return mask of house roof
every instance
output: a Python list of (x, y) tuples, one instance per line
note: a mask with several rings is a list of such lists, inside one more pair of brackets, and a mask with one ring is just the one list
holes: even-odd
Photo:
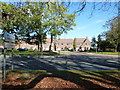
[(73, 39), (60, 39), (56, 41), (59, 43), (72, 43), (73, 41)]
[[(73, 43), (73, 40), (75, 39), (59, 39), (58, 38), (57, 43)], [(85, 40), (89, 42), (91, 42), (86, 38), (76, 38), (76, 43), (83, 43), (84, 41)], [(50, 42), (51, 40), (52, 39), (48, 38), (47, 37), (46, 42)]]
[[(75, 39), (61, 39), (57, 41), (60, 43), (73, 43), (73, 40)], [(85, 38), (76, 38), (76, 43), (83, 43), (85, 39), (86, 41), (86, 38)], [(87, 40), (89, 41), (88, 38)]]
[(86, 41), (86, 38), (76, 38), (76, 43), (80, 43), (84, 42), (85, 39)]

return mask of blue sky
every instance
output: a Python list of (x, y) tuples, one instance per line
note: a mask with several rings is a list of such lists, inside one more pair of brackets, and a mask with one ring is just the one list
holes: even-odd
[[(76, 17), (75, 21), (76, 25), (77, 26), (73, 27), (73, 30), (68, 32), (67, 34), (63, 34), (63, 35), (59, 37), (61, 38), (65, 38), (63, 39), (70, 38), (83, 38), (87, 37), (91, 40), (92, 37), (96, 37), (103, 32), (107, 31), (107, 29), (105, 28), (103, 28), (103, 26), (106, 22), (107, 21), (118, 15), (118, 13), (116, 12), (118, 12), (117, 8), (115, 8), (111, 6), (111, 10), (110, 8), (109, 10), (104, 12), (105, 11), (95, 11), (92, 16), (91, 18), (92, 4), (94, 3), (90, 2), (92, 3), (88, 3), (87, 6), (81, 14), (82, 15), (76, 16)], [(73, 8), (77, 7), (75, 6), (71, 7)]]
[[(109, 10), (104, 12), (105, 11), (94, 11), (93, 16), (92, 14), (92, 18), (91, 16), (90, 18), (92, 9), (93, 2), (89, 2), (91, 3), (87, 3), (87, 5), (83, 12), (78, 16), (77, 14), (75, 21), (76, 25), (77, 26), (73, 27), (73, 30), (68, 32), (67, 34), (64, 34), (59, 37), (63, 39), (72, 38), (84, 38), (88, 37), (91, 40), (92, 37), (97, 37), (98, 35), (99, 34), (100, 34), (105, 31), (107, 31), (107, 29), (105, 28), (103, 28), (103, 26), (106, 22), (107, 21), (118, 15), (117, 11), (118, 12), (117, 8), (114, 8), (112, 5), (111, 8)], [(70, 8), (70, 13), (74, 11), (72, 10), (75, 10), (77, 6), (77, 5), (78, 4), (74, 5)], [(1, 34), (1, 29), (0, 32)], [(113, 1), (112, 3), (114, 3)]]

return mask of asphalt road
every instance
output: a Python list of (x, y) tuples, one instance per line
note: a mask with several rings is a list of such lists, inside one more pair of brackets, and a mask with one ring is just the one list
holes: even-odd
[[(107, 70), (116, 69), (120, 68), (120, 63), (118, 62), (120, 62), (117, 56), (107, 56), (95, 55), (91, 55), (80, 53), (75, 53), (67, 52), (69, 53), (55, 56), (45, 56), (29, 55), (14, 55), (13, 59), (11, 57), (12, 56), (7, 56), (6, 61), (7, 62), (6, 69), (11, 69), (11, 61), (12, 59), (13, 60), (14, 68), (14, 69), (21, 70)], [(2, 69), (2, 63), (3, 57), (1, 54), (0, 59), (0, 69)]]

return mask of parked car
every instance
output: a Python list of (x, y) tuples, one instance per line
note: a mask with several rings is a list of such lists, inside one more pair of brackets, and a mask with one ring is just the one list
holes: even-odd
[(23, 51), (28, 51), (28, 49), (24, 48), (19, 48), (16, 50)]
[(4, 49), (2, 48), (0, 48), (0, 52), (2, 53)]

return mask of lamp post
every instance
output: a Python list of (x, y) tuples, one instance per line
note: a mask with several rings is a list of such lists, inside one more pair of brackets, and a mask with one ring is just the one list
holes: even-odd
[(97, 52), (97, 48), (98, 44), (97, 43), (95, 44), (96, 48), (96, 54)]

